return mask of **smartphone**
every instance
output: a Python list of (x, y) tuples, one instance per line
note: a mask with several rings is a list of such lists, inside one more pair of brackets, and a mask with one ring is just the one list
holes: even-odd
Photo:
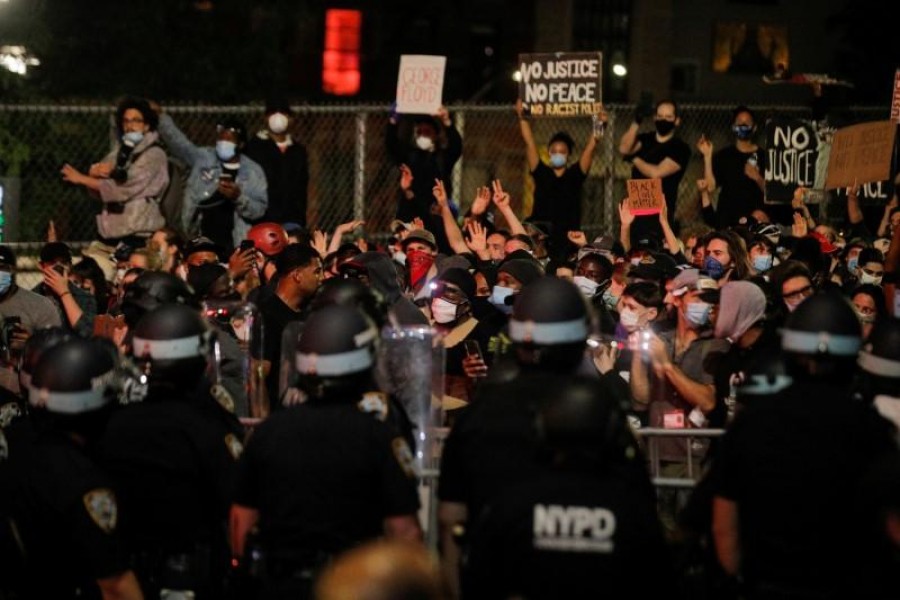
[(481, 350), (479, 342), (476, 340), (468, 339), (464, 341), (464, 345), (467, 356), (472, 357), (476, 357), (483, 361), (484, 359)]
[(244, 252), (250, 250), (255, 250), (255, 242), (252, 240), (242, 240), (239, 245), (240, 252)]
[(63, 276), (66, 276), (66, 269), (64, 265), (57, 263), (51, 268), (54, 270), (58, 273)]

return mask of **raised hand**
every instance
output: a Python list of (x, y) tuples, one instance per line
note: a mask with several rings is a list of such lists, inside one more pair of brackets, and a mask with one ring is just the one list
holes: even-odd
[(586, 246), (588, 243), (585, 233), (582, 231), (568, 231), (567, 236), (568, 240), (580, 248)]
[(477, 189), (476, 195), (471, 208), (472, 215), (477, 216), (483, 214), (487, 209), (491, 200), (491, 192), (489, 188), (485, 186), (482, 186)]
[(696, 185), (698, 190), (701, 194), (709, 193), (709, 186), (708, 182), (705, 178), (701, 178), (696, 181)]
[(425, 225), (423, 221), (420, 217), (416, 217), (411, 221), (412, 229), (414, 230), (418, 229), (420, 230), (425, 229)]
[(435, 179), (435, 185), (432, 190), (434, 198), (435, 198), (439, 206), (442, 208), (449, 206), (449, 202), (447, 197), (445, 185), (441, 179)]
[(487, 235), (484, 227), (476, 220), (471, 220), (466, 226), (466, 230), (469, 234), (469, 238), (466, 243), (470, 250), (476, 253), (483, 252), (487, 249), (486, 240)]
[(327, 247), (328, 247), (326, 234), (321, 230), (317, 229), (313, 231), (310, 245), (318, 252), (321, 257), (325, 257), (327, 253)]
[(711, 141), (703, 133), (697, 142), (696, 146), (699, 152), (705, 157), (711, 156), (713, 152), (714, 147)]
[(401, 173), (400, 182), (400, 187), (404, 192), (410, 190), (414, 178), (413, 177), (412, 172), (409, 166), (405, 164), (401, 164), (399, 168)]
[(620, 221), (622, 225), (629, 226), (629, 228), (635, 219), (635, 215), (631, 212), (629, 204), (628, 198), (626, 198), (619, 204), (619, 211)]
[(808, 233), (808, 225), (806, 220), (800, 213), (793, 213), (792, 235), (796, 238), (804, 238)]
[(503, 190), (502, 185), (499, 179), (496, 179), (492, 182), (493, 194), (492, 198), (494, 203), (499, 209), (504, 210), (510, 206), (510, 197), (509, 193)]

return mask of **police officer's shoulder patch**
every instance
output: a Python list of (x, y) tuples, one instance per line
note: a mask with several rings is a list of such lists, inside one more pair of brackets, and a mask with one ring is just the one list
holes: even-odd
[(4, 461), (8, 458), (9, 454), (9, 449), (7, 440), (1, 428), (0, 430), (0, 462)]
[(389, 404), (387, 395), (381, 392), (366, 392), (357, 404), (358, 409), (362, 412), (371, 414), (378, 420), (383, 422), (387, 419), (389, 411)]
[(96, 525), (103, 531), (108, 534), (115, 531), (117, 523), (117, 504), (114, 492), (107, 488), (95, 488), (83, 495), (83, 502), (88, 514)]
[(224, 439), (226, 447), (234, 460), (237, 460), (243, 452), (243, 444), (234, 434), (228, 433)]
[(6, 428), (16, 419), (24, 415), (18, 404), (14, 402), (9, 402), (0, 406), (0, 428)]
[(392, 448), (395, 458), (403, 470), (405, 474), (411, 478), (415, 478), (417, 475), (413, 454), (407, 442), (402, 437), (397, 437), (392, 440)]

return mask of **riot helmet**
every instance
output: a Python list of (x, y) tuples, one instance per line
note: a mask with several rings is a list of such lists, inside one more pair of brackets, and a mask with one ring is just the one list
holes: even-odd
[(34, 368), (29, 389), (29, 400), (39, 428), (80, 433), (89, 441), (97, 439), (105, 426), (108, 410), (117, 400), (118, 386), (115, 380), (116, 358), (107, 345), (102, 344), (95, 340), (75, 338), (57, 344), (41, 354)]
[(887, 317), (878, 319), (875, 323), (869, 337), (858, 356), (858, 365), (861, 371), (862, 379), (862, 394), (868, 401), (879, 395), (885, 395), (894, 398), (900, 398), (900, 319)]
[(773, 352), (764, 354), (751, 364), (741, 380), (731, 382), (736, 388), (737, 401), (742, 404), (752, 403), (754, 398), (775, 395), (790, 386), (793, 381), (787, 370), (782, 353)]
[(316, 311), (327, 306), (333, 305), (355, 307), (364, 313), (378, 327), (383, 327), (388, 321), (388, 308), (381, 294), (374, 288), (366, 285), (358, 279), (350, 278), (332, 278), (327, 280), (321, 285), (311, 303), (311, 310)]
[(170, 273), (155, 271), (148, 271), (143, 273), (132, 283), (127, 287), (122, 302), (122, 312), (129, 329), (134, 329), (140, 319), (147, 313), (164, 304), (184, 304), (199, 309), (194, 292), (185, 281)]
[(375, 362), (375, 343), (378, 333), (373, 323), (359, 309), (348, 306), (333, 305), (324, 307), (310, 314), (297, 343), (295, 361), (300, 386), (312, 399), (320, 399), (329, 396), (347, 395), (349, 399), (371, 381), (372, 369)]
[(859, 321), (849, 302), (837, 292), (826, 290), (803, 301), (789, 317), (782, 333), (782, 348), (786, 355), (789, 374), (795, 378), (809, 378), (832, 381), (836, 383), (847, 383), (854, 373), (854, 361), (861, 346), (861, 329)]
[(141, 318), (134, 330), (132, 352), (135, 362), (147, 375), (152, 394), (153, 387), (167, 387), (192, 390), (198, 385), (206, 370), (214, 336), (207, 322), (196, 309), (178, 304), (166, 304), (151, 311)]
[(560, 372), (572, 371), (581, 361), (589, 331), (589, 308), (579, 289), (573, 284), (565, 280), (542, 276), (526, 286), (516, 299), (509, 325), (509, 336), (515, 346), (517, 362)]
[(281, 225), (271, 222), (266, 222), (255, 225), (248, 231), (246, 239), (253, 241), (255, 249), (268, 257), (273, 257), (281, 253), (289, 243), (288, 236), (285, 230)]
[(61, 327), (55, 326), (36, 330), (25, 343), (19, 365), (19, 375), (21, 388), (26, 395), (31, 382), (33, 372), (41, 356), (51, 348), (73, 338), (74, 334)]

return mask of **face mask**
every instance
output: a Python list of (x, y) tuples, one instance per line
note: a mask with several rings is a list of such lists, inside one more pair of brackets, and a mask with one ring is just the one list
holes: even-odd
[(437, 298), (432, 300), (431, 309), (432, 317), (436, 323), (442, 324), (451, 323), (457, 319), (457, 305), (450, 302), (442, 298)]
[(287, 129), (289, 120), (288, 117), (280, 113), (274, 113), (268, 117), (268, 129), (274, 134), (283, 134)]
[(852, 257), (848, 259), (847, 263), (847, 267), (851, 272), (856, 270), (858, 266), (858, 255)]
[(685, 317), (692, 328), (697, 329), (703, 327), (709, 323), (709, 316), (712, 306), (710, 304), (703, 302), (694, 302), (686, 305), (685, 312)]
[(707, 256), (704, 261), (704, 269), (711, 278), (718, 281), (725, 273), (725, 269), (721, 262), (711, 256)]
[(575, 276), (573, 282), (579, 289), (585, 297), (592, 298), (595, 294), (599, 284), (583, 276)]
[(434, 148), (434, 141), (430, 137), (424, 136), (417, 136), (415, 139), (416, 146), (421, 150), (426, 151), (432, 151)]
[(753, 260), (753, 265), (754, 269), (758, 272), (763, 272), (767, 271), (772, 267), (773, 261), (773, 255), (757, 255)]
[(732, 129), (738, 139), (743, 140), (747, 140), (751, 138), (753, 134), (753, 126), (745, 125), (736, 125), (732, 127)]
[(402, 265), (406, 265), (407, 258), (406, 254), (401, 251), (396, 252), (392, 253), (392, 260)]
[(675, 122), (661, 119), (655, 120), (655, 125), (657, 133), (662, 136), (666, 136), (672, 132), (675, 128)]
[(506, 314), (510, 314), (512, 311), (512, 305), (506, 305), (506, 299), (512, 296), (515, 291), (511, 288), (495, 285), (492, 290), (492, 293), (489, 300), (494, 306)]
[(620, 323), (627, 331), (632, 332), (636, 330), (639, 324), (640, 318), (636, 311), (631, 310), (624, 307), (620, 314)]
[(606, 308), (610, 310), (615, 310), (617, 306), (619, 301), (619, 297), (614, 295), (609, 288), (605, 290), (602, 296), (603, 303)]
[(567, 158), (566, 155), (558, 153), (551, 153), (549, 158), (550, 160), (550, 165), (554, 168), (561, 168), (565, 166), (567, 162)]
[(12, 282), (12, 273), (5, 271), (0, 271), (0, 295), (7, 293), (11, 286)]
[(641, 262), (641, 258), (642, 257), (639, 256), (631, 258), (629, 262), (634, 266), (638, 266)]
[(877, 315), (873, 314), (874, 315), (864, 315), (854, 307), (854, 311), (857, 317), (861, 324), (865, 325), (866, 324), (870, 324), (875, 322)]
[(790, 313), (794, 312), (794, 310), (804, 301), (802, 300), (792, 302), (785, 300), (785, 305)]
[(231, 160), (235, 155), (237, 147), (235, 143), (227, 140), (218, 140), (216, 143), (215, 150), (217, 157), (224, 162)]
[(144, 133), (139, 131), (129, 131), (122, 136), (123, 142), (126, 145), (131, 146), (135, 146), (141, 142), (144, 137)]
[(410, 283), (414, 285), (424, 278), (434, 262), (434, 256), (420, 250), (411, 250), (407, 255), (407, 263), (410, 273)]
[(859, 280), (861, 284), (872, 284), (877, 286), (881, 286), (883, 275), (870, 275), (864, 271), (860, 270)]

